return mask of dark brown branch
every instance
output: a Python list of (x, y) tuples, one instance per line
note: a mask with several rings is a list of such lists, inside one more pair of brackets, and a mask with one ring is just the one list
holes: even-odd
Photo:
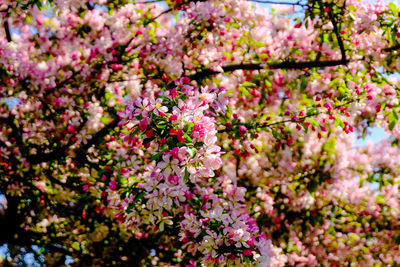
[(343, 59), (339, 60), (335, 60), (319, 61), (315, 61), (295, 62), (285, 62), (274, 64), (269, 65), (270, 68), (275, 69), (294, 69), (315, 68), (320, 68), (337, 66), (341, 65), (345, 65), (350, 61), (348, 60)]
[[(243, 64), (235, 64), (222, 67), (224, 73), (225, 72), (229, 72), (237, 70), (260, 70), (264, 68), (261, 64), (251, 63), (245, 63)], [(221, 73), (221, 72), (208, 69), (206, 69), (188, 77), (192, 79), (193, 80), (200, 79), (204, 77), (210, 76), (216, 74)]]
[(300, 3), (302, 2), (300, 1), (293, 2), (281, 1), (277, 1), (261, 0), (250, 0), (251, 2), (262, 3), (269, 4), (286, 5), (292, 5), (303, 6), (307, 6), (307, 4)]
[(137, 4), (144, 4), (155, 3), (165, 1), (163, 0), (151, 0), (147, 1), (142, 1), (134, 2)]
[(337, 26), (337, 22), (332, 12), (332, 8), (330, 8), (328, 14), (329, 14), (329, 18), (331, 21), (332, 22), (335, 34), (336, 35), (339, 46), (341, 52), (342, 60), (346, 60), (346, 54), (342, 38), (341, 38), (339, 30)]
[[(82, 192), (83, 192), (83, 188), (80, 186), (75, 185), (70, 182), (65, 182), (65, 183), (61, 181), (54, 177), (51, 171), (47, 171), (46, 174), (46, 178), (51, 182), (54, 184), (57, 184), (63, 187), (70, 188), (68, 189), (76, 190)], [(75, 180), (79, 181), (78, 179)]]
[(7, 19), (5, 19), (4, 24), (4, 28), (6, 36), (8, 42), (11, 42), (12, 40), (10, 32), (9, 24)]
[(17, 141), (18, 145), (22, 145), (23, 144), (21, 131), (20, 130), (16, 124), (14, 123), (14, 119), (15, 119), (13, 115), (8, 116), (10, 117), (0, 117), (0, 122), (2, 122), (8, 125), (12, 130), (11, 136)]
[(8, 148), (6, 147), (8, 147), (5, 142), (4, 143), (1, 139), (0, 141), (0, 147)]
[(222, 67), (223, 72), (215, 71), (208, 69), (198, 72), (195, 74), (188, 77), (194, 80), (200, 79), (202, 78), (213, 75), (225, 72), (231, 72), (237, 70), (256, 70), (269, 69), (267, 68), (274, 69), (294, 69), (315, 68), (320, 68), (337, 66), (342, 65), (346, 65), (350, 60), (345, 60), (341, 59), (342, 60), (313, 61), (296, 62), (294, 61), (285, 61), (280, 63), (266, 64), (249, 63), (237, 64), (230, 65)]
[(47, 162), (59, 159), (63, 156), (65, 155), (65, 151), (64, 147), (60, 147), (56, 149), (55, 148), (52, 152), (46, 153), (42, 153), (31, 155), (27, 155), (26, 157), (27, 161), (31, 164), (37, 164), (45, 162)]
[(87, 1), (86, 6), (88, 9), (89, 10), (93, 10), (94, 9), (94, 5), (90, 2), (88, 2)]
[(386, 48), (385, 48), (381, 51), (387, 52), (391, 52), (397, 50), (399, 50), (400, 49), (400, 45), (397, 45), (392, 47)]
[[(65, 151), (69, 148), (71, 144), (67, 144), (69, 145), (62, 146), (55, 149), (51, 152), (47, 153), (41, 153), (33, 155), (27, 155), (26, 157), (28, 162), (32, 164), (37, 164), (56, 160), (60, 159), (65, 155)], [(88, 149), (102, 138), (118, 125), (118, 120), (114, 120), (109, 124), (107, 125), (94, 135), (92, 139), (91, 139), (85, 144), (80, 147), (77, 154), (77, 158), (84, 161), (84, 153), (86, 153)]]
[(112, 130), (116, 127), (118, 126), (119, 120), (116, 119), (104, 127), (98, 132), (85, 144), (80, 148), (86, 151), (88, 149), (93, 145), (99, 142), (104, 137)]
[(170, 8), (162, 12), (161, 13), (154, 17), (154, 21), (155, 20), (162, 16), (163, 15), (168, 13), (176, 9), (172, 8)]

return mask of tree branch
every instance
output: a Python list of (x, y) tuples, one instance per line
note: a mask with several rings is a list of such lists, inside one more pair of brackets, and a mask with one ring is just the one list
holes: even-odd
[(165, 1), (163, 0), (151, 0), (147, 1), (140, 1), (134, 2), (137, 4), (144, 4), (155, 3)]
[(98, 132), (97, 132), (93, 138), (89, 140), (86, 144), (81, 147), (82, 149), (86, 150), (90, 148), (93, 145), (100, 141), (100, 139), (107, 135), (110, 131), (111, 130), (118, 126), (118, 124), (119, 120), (116, 119), (104, 127)]
[[(32, 164), (37, 164), (56, 160), (60, 159), (65, 155), (65, 151), (68, 149), (71, 144), (67, 144), (67, 145), (59, 147), (48, 153), (41, 153), (33, 155), (27, 155), (26, 157), (28, 162)], [(114, 120), (104, 127), (98, 132), (85, 144), (78, 149), (76, 158), (84, 161), (84, 155), (90, 147), (100, 141), (101, 138), (108, 134), (110, 130), (114, 129), (118, 124), (119, 120)]]
[(346, 60), (346, 54), (342, 38), (341, 38), (339, 30), (337, 26), (337, 22), (334, 16), (333, 15), (332, 11), (332, 7), (330, 7), (328, 12), (329, 18), (331, 21), (332, 22), (335, 34), (336, 35), (339, 46), (341, 52), (342, 60)]
[(18, 144), (21, 145), (23, 144), (21, 131), (20, 130), (16, 124), (14, 123), (14, 119), (15, 119), (13, 115), (8, 116), (10, 117), (0, 117), (0, 122), (2, 122), (8, 125), (12, 130), (11, 136), (14, 137)]
[[(236, 64), (225, 66), (222, 67), (223, 72), (229, 72), (237, 70), (260, 70), (265, 68), (260, 64), (254, 63), (244, 63), (242, 64)], [(212, 70), (210, 69), (206, 69), (189, 76), (190, 79), (194, 80), (199, 79), (216, 74), (220, 73), (222, 72)]]
[(88, 9), (89, 10), (93, 10), (94, 9), (94, 5), (90, 2), (88, 2), (87, 1), (86, 6)]
[[(276, 69), (294, 69), (315, 68), (333, 67), (334, 66), (345, 65), (350, 61), (346, 59), (346, 53), (343, 41), (340, 34), (335, 17), (333, 15), (331, 8), (329, 10), (329, 17), (333, 25), (335, 34), (337, 38), (338, 43), (341, 53), (341, 60), (329, 60), (321, 61), (317, 60), (313, 61), (302, 61), (298, 62), (294, 61), (285, 61), (280, 63), (264, 64), (266, 65), (254, 63), (235, 64), (222, 67), (223, 72), (229, 72), (237, 70), (260, 70), (265, 68)], [(222, 73), (218, 71), (214, 71), (209, 69), (206, 69), (188, 77), (194, 80), (200, 79), (209, 76), (220, 73)], [(260, 0), (263, 2), (270, 2), (268, 1), (264, 1)], [(287, 2), (279, 2), (283, 4)], [(296, 2), (300, 4), (300, 1)]]
[(7, 147), (6, 143), (1, 140), (0, 141), (0, 147), (2, 147), (7, 148)]
[(270, 4), (285, 5), (292, 5), (303, 6), (307, 6), (307, 4), (302, 4), (300, 0), (295, 2), (279, 1), (262, 0), (250, 0), (251, 2), (262, 3)]
[(59, 159), (64, 155), (65, 155), (65, 148), (67, 147), (60, 147), (55, 149), (51, 152), (47, 153), (42, 153), (31, 155), (26, 155), (26, 157), (27, 161), (31, 164), (37, 164), (45, 162), (47, 162)]
[(9, 24), (7, 19), (5, 19), (4, 24), (4, 28), (6, 36), (8, 42), (11, 42), (12, 40), (10, 32)]
[(350, 60), (346, 60), (340, 59), (342, 60), (312, 61), (302, 61), (298, 62), (292, 61), (286, 61), (279, 63), (266, 64), (262, 63), (248, 63), (228, 65), (222, 67), (223, 72), (216, 71), (208, 69), (206, 69), (188, 77), (194, 80), (200, 79), (202, 78), (213, 75), (225, 72), (231, 72), (237, 70), (256, 70), (269, 69), (267, 68), (274, 69), (294, 69), (315, 68), (320, 68), (337, 66), (342, 65), (346, 65)]
[[(246, 123), (240, 123), (236, 124), (237, 126), (242, 125), (243, 125), (249, 128), (269, 128), (276, 125), (284, 124), (290, 122), (294, 123), (298, 123), (305, 120), (307, 118), (313, 117), (317, 116), (321, 114), (329, 114), (329, 112), (321, 111), (316, 111), (318, 112), (314, 113), (300, 117), (299, 118), (298, 120), (294, 120), (293, 118), (283, 120), (270, 123), (265, 122), (263, 123), (257, 123), (250, 126)], [(339, 108), (345, 106), (358, 100), (360, 100), (356, 98), (352, 98), (354, 99), (350, 99), (344, 103), (336, 105), (334, 105), (334, 109), (338, 109)], [(233, 129), (229, 129), (225, 128), (226, 129), (218, 130), (218, 133), (229, 132), (233, 131)]]
[(387, 52), (391, 52), (397, 50), (399, 50), (400, 49), (400, 45), (396, 45), (396, 46), (385, 48), (381, 51)]
[(348, 60), (342, 59), (340, 60), (335, 60), (319, 61), (315, 61), (295, 62), (290, 62), (290, 61), (274, 64), (269, 65), (270, 68), (275, 69), (294, 69), (315, 68), (320, 68), (337, 66), (341, 65), (345, 65), (350, 61)]

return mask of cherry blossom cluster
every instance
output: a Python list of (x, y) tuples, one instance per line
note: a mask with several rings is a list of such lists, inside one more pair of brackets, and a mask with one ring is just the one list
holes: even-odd
[[(244, 205), (245, 188), (237, 186), (227, 175), (221, 175), (221, 149), (217, 144), (215, 116), (225, 110), (226, 100), (223, 90), (206, 87), (197, 88), (191, 84), (190, 79), (184, 77), (173, 84), (169, 90), (156, 92), (153, 96), (138, 98), (127, 104), (127, 108), (119, 113), (121, 120), (120, 125), (123, 129), (120, 137), (128, 144), (141, 143), (135, 147), (143, 153), (143, 157), (149, 157), (148, 164), (142, 169), (129, 165), (126, 172), (134, 174), (126, 177), (129, 185), (134, 185), (143, 196), (139, 201), (135, 190), (124, 200), (113, 201), (118, 207), (119, 201), (123, 203), (122, 209), (127, 219), (126, 223), (136, 228), (144, 224), (156, 224), (156, 231), (168, 231), (168, 228), (178, 228), (179, 240), (188, 253), (202, 252), (204, 262), (222, 263), (227, 262), (269, 262), (274, 253), (270, 242), (259, 231), (257, 224), (249, 215)], [(111, 202), (115, 194), (111, 193), (109, 197)], [(109, 190), (117, 190), (114, 186)]]

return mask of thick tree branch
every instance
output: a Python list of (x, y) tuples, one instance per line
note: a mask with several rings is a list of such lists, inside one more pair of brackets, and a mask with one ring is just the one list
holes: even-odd
[(346, 65), (350, 60), (346, 60), (340, 59), (342, 60), (312, 61), (302, 61), (298, 62), (292, 61), (286, 61), (279, 63), (268, 64), (258, 63), (248, 63), (228, 65), (222, 67), (223, 72), (216, 71), (208, 69), (206, 69), (188, 77), (194, 80), (200, 79), (202, 78), (213, 75), (225, 72), (231, 72), (237, 70), (256, 70), (269, 69), (267, 68), (274, 69), (296, 69), (315, 68), (334, 67), (332, 66)]
[(335, 60), (319, 61), (315, 61), (295, 62), (285, 62), (274, 64), (267, 66), (273, 69), (294, 69), (315, 68), (321, 68), (337, 66), (341, 65), (345, 65), (350, 61), (342, 59), (340, 60)]
[(6, 143), (1, 140), (0, 141), (0, 147), (2, 147), (7, 148), (7, 147)]
[(8, 42), (11, 42), (12, 40), (10, 32), (9, 24), (7, 19), (5, 19), (4, 24), (4, 28), (6, 36)]
[(48, 153), (42, 153), (31, 155), (27, 155), (26, 157), (27, 161), (31, 164), (38, 164), (43, 162), (47, 162), (59, 159), (63, 156), (65, 155), (65, 151), (64, 147), (60, 147)]
[(303, 6), (307, 6), (307, 4), (306, 3), (302, 3), (302, 1), (289, 2), (287, 1), (277, 1), (261, 0), (250, 0), (251, 2), (262, 3), (270, 4), (285, 5), (292, 5)]
[(400, 45), (396, 45), (396, 46), (385, 48), (382, 50), (385, 52), (391, 52), (397, 50), (399, 50), (400, 49)]
[[(80, 191), (82, 194), (83, 190), (81, 186), (74, 185), (72, 182), (65, 182), (65, 183), (61, 181), (54, 177), (50, 170), (48, 170), (44, 173), (46, 173), (46, 178), (51, 182), (55, 184), (57, 184), (63, 187), (69, 188), (70, 189)], [(78, 179), (75, 180), (79, 181)]]
[[(231, 72), (237, 70), (260, 70), (265, 68), (260, 64), (254, 63), (244, 63), (242, 64), (236, 64), (224, 66), (222, 68), (223, 72)], [(207, 69), (200, 71), (193, 75), (189, 76), (192, 80), (195, 80), (220, 73), (222, 72), (216, 71), (210, 69)]]

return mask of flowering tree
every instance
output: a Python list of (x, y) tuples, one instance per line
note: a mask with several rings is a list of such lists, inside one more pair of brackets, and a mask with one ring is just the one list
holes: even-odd
[[(375, 266), (400, 264), (400, 224), (399, 175), (400, 167), (398, 109), (398, 76), (392, 75), (399, 70), (400, 30), (398, 5), (379, 1), (371, 4), (357, 0), (337, 1), (322, 0), (281, 3), (267, 10), (254, 3), (270, 1), (188, 0), (146, 1), (2, 0), (0, 6), (3, 30), (0, 34), (0, 94), (3, 100), (0, 104), (0, 223), (3, 264), (23, 263), (56, 266), (72, 261), (81, 266), (123, 265), (232, 266), (256, 265), (263, 266)], [(384, 127), (389, 137), (377, 145), (355, 146), (353, 137), (366, 135), (375, 126)]]

